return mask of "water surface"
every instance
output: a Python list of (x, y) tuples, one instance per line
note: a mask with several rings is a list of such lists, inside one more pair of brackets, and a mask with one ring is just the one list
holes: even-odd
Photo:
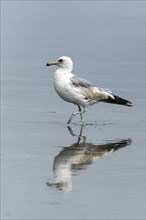
[[(144, 129), (145, 119), (144, 105), (145, 101), (144, 92), (144, 59), (144, 1), (89, 1), (78, 2), (54, 1), (2, 1), (2, 25), (1, 29), (2, 51), (1, 63), (2, 93), (1, 97), (2, 123), (1, 135), (2, 139), (1, 156), (2, 173), (1, 171), (2, 183), (1, 193), (2, 203), (2, 219), (117, 219), (145, 219), (145, 146)], [(84, 116), (87, 125), (82, 130), (78, 123), (79, 117), (75, 118), (72, 125), (68, 128), (66, 123), (70, 114), (76, 110), (76, 106), (64, 102), (58, 97), (53, 88), (52, 77), (55, 67), (48, 68), (44, 65), (50, 60), (56, 59), (63, 54), (72, 57), (74, 64), (74, 73), (83, 78), (89, 80), (100, 87), (111, 89), (114, 93), (133, 102), (133, 108), (104, 104), (95, 105), (89, 108)]]

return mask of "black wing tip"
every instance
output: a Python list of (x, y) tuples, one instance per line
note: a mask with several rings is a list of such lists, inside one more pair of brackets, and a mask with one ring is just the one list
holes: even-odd
[(117, 104), (125, 106), (132, 107), (133, 106), (132, 102), (131, 102), (128, 100), (127, 100), (115, 95), (113, 95), (114, 97), (114, 99), (110, 97), (107, 97), (109, 98), (105, 101), (113, 104)]
[(129, 107), (133, 107), (133, 105), (131, 101), (124, 99), (120, 98), (122, 99), (123, 102), (124, 100), (124, 104)]
[(118, 96), (114, 95), (115, 100), (114, 101), (118, 103), (116, 104), (126, 105), (124, 106), (132, 107), (133, 106), (132, 102), (131, 102), (128, 100), (122, 98)]
[(125, 104), (129, 107), (133, 107), (133, 104), (129, 101)]

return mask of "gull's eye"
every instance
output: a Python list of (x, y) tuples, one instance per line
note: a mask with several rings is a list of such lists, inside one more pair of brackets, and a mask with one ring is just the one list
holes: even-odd
[(63, 62), (63, 59), (60, 59), (57, 61), (62, 62)]

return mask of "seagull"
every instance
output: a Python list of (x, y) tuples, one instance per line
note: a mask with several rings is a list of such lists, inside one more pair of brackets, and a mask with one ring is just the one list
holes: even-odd
[(72, 120), (76, 115), (80, 115), (81, 120), (80, 124), (85, 125), (82, 114), (86, 112), (86, 107), (94, 104), (99, 102), (103, 102), (108, 103), (117, 104), (130, 107), (133, 106), (131, 102), (118, 96), (113, 94), (109, 89), (99, 88), (97, 87), (92, 83), (84, 79), (78, 77), (72, 73), (73, 67), (73, 62), (71, 58), (66, 56), (62, 56), (57, 59), (58, 60), (48, 62), (45, 66), (50, 66), (55, 65), (59, 68), (55, 71), (54, 76), (54, 87), (57, 93), (63, 100), (67, 102), (72, 103), (78, 106), (78, 112), (72, 113), (67, 123), (68, 124), (70, 124)]

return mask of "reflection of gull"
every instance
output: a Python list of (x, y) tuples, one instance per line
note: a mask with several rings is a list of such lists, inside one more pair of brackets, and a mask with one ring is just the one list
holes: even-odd
[[(81, 118), (81, 124), (85, 124), (84, 123), (82, 115), (85, 111), (85, 107), (99, 102), (103, 102), (122, 105), (127, 106), (133, 106), (131, 102), (118, 96), (113, 94), (110, 90), (101, 88), (97, 88), (94, 84), (89, 82), (86, 80), (79, 78), (73, 74), (72, 75), (73, 63), (70, 57), (63, 56), (54, 61), (49, 62), (45, 65), (49, 66), (53, 65), (57, 65), (59, 67), (57, 71), (55, 72), (54, 77), (54, 86), (56, 91), (61, 98), (66, 101), (74, 104), (78, 106), (79, 112), (73, 113), (69, 119), (68, 124), (70, 123), (75, 115), (79, 114)], [(81, 108), (82, 106), (83, 110)]]
[[(103, 156), (106, 156), (115, 151), (126, 146), (131, 144), (131, 139), (123, 139), (118, 141), (110, 142), (112, 143), (101, 144), (95, 145), (91, 143), (86, 143), (85, 141), (81, 143), (80, 144), (79, 140), (81, 140), (81, 132), (78, 138), (78, 142), (71, 145), (71, 146), (63, 148), (61, 152), (54, 158), (53, 171), (55, 175), (56, 179), (56, 183), (51, 183), (47, 182), (48, 187), (55, 187), (60, 190), (66, 191), (70, 191), (72, 187), (72, 183), (71, 179), (72, 175), (75, 175), (80, 170), (86, 169), (88, 165), (93, 163), (96, 160)], [(72, 130), (73, 129), (69, 128), (70, 132), (73, 134)]]

